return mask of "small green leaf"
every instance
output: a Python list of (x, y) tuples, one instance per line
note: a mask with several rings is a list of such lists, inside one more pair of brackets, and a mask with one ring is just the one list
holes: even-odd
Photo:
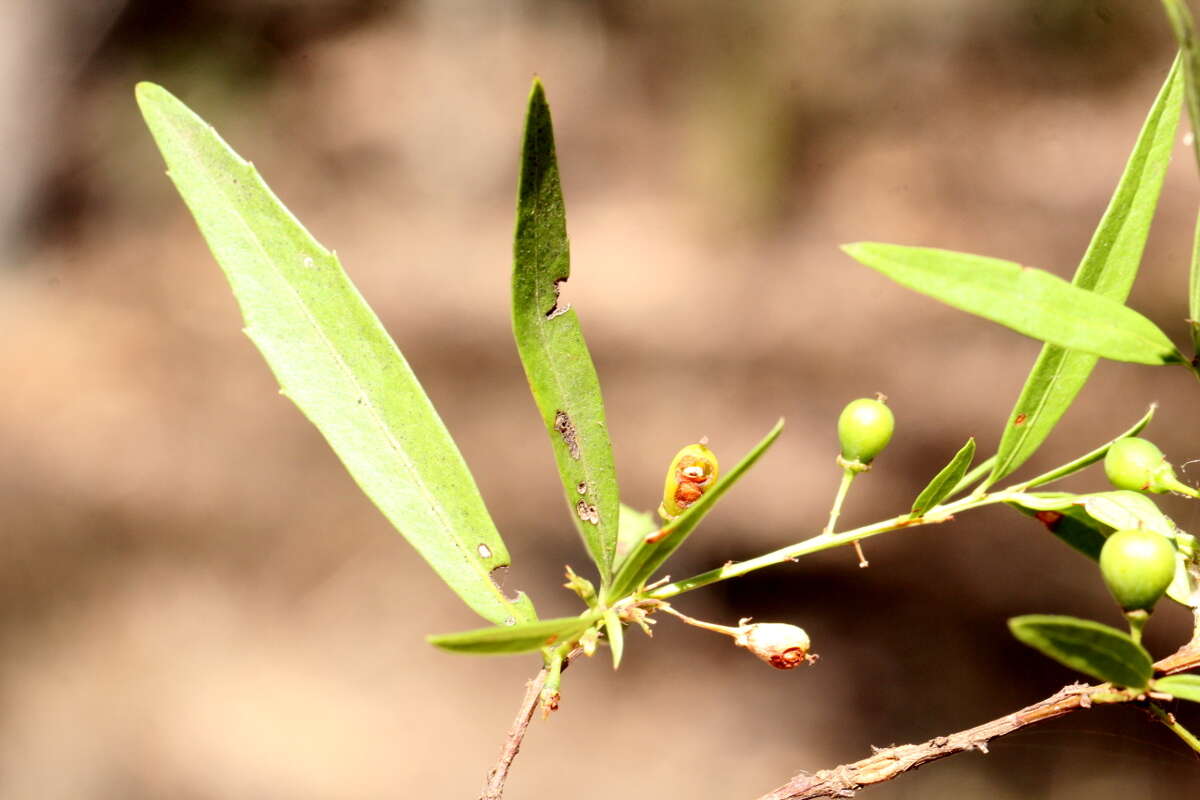
[(615, 568), (619, 568), (624, 559), (646, 536), (659, 528), (654, 515), (648, 512), (638, 511), (622, 503), (620, 507), (620, 513), (619, 534), (616, 552)]
[(514, 248), (512, 287), (512, 317), (515, 339), (531, 390), (549, 435), (571, 516), (605, 585), (611, 580), (618, 534), (619, 500), (611, 443), (607, 429), (598, 378), (574, 310), (559, 302), (559, 287), (570, 276), (569, 251), (565, 215), (550, 113), (541, 82), (535, 79), (530, 96), (523, 145)]
[(1186, 700), (1194, 702), (1200, 702), (1200, 675), (1190, 674), (1180, 674), (1156, 679), (1153, 683), (1153, 688), (1157, 691), (1167, 693), (1178, 699)]
[[(1072, 281), (1072, 285), (1124, 303), (1137, 273), (1165, 175), (1174, 147), (1184, 82), (1177, 57), (1151, 109), (1108, 206)], [(1045, 344), (1007, 421), (997, 455), (997, 460), (985, 485), (990, 485), (1016, 470), (1039, 448), (1088, 380), (1097, 359), (1093, 354), (1065, 348), (1057, 344)]]
[(913, 503), (910, 518), (918, 518), (945, 500), (964, 477), (974, 457), (976, 446), (974, 438), (970, 438), (951, 460), (929, 483)]
[(533, 651), (572, 640), (594, 625), (598, 617), (590, 613), (580, 617), (566, 617), (509, 626), (496, 626), (456, 633), (428, 636), (427, 641), (435, 646), (452, 652), (483, 655), (500, 654), (513, 654)]
[(1028, 615), (1009, 619), (1010, 630), (1018, 640), (1066, 666), (1100, 680), (1137, 690), (1146, 689), (1153, 672), (1151, 656), (1126, 633), (1097, 622), (1059, 615)]
[(623, 630), (622, 625), (616, 613), (611, 609), (607, 609), (604, 614), (604, 623), (611, 650), (614, 670), (619, 668), (623, 653)]
[(662, 529), (664, 535), (655, 542), (649, 544), (644, 538), (635, 544), (634, 548), (623, 562), (605, 598), (610, 602), (621, 599), (641, 586), (683, 542), (724, 493), (732, 487), (766, 451), (775, 442), (782, 430), (784, 422), (781, 418), (772, 429), (740, 462), (724, 475), (682, 514), (664, 525)]
[(948, 497), (952, 497), (959, 494), (964, 491), (989, 472), (995, 462), (996, 456), (992, 455), (966, 473), (951, 490)]
[(1186, 362), (1165, 334), (1146, 317), (1117, 301), (1074, 286), (1048, 272), (1008, 261), (942, 250), (873, 243), (859, 243), (842, 246), (849, 255), (903, 285), (965, 311), (990, 319), (1028, 336), (1114, 360), (1157, 365)]
[(1115, 529), (1127, 529), (1140, 528), (1154, 531), (1169, 538), (1174, 538), (1177, 528), (1149, 497), (1138, 492), (1126, 490), (1114, 490), (1112, 491), (1083, 495), (1079, 497), (1086, 512), (1095, 519)]
[(281, 389), (321, 432), (362, 490), (458, 595), (486, 620), (506, 624), (537, 619), (531, 603), (523, 594), (510, 600), (490, 577), (493, 571), (510, 563), (509, 556), (458, 449), (403, 356), (331, 252), (318, 243), (272, 193), (252, 165), (240, 158), (205, 122), (160, 86), (141, 82), (136, 98), (174, 181), (232, 287), (246, 322), (245, 332), (258, 347), (281, 385)]

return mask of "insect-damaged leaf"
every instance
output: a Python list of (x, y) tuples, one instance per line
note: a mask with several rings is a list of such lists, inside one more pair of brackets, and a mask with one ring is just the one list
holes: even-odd
[(559, 618), (511, 626), (497, 626), (456, 633), (427, 636), (427, 641), (440, 648), (457, 653), (488, 655), (493, 654), (513, 654), (534, 651), (567, 641), (583, 633), (596, 622), (597, 616), (588, 614), (580, 617)]
[(1003, 260), (943, 250), (874, 243), (859, 243), (842, 246), (850, 256), (903, 285), (965, 311), (995, 321), (1027, 336), (1114, 360), (1157, 365), (1186, 362), (1166, 335), (1145, 316), (1113, 299), (1074, 286), (1049, 272)]
[[(1181, 64), (1177, 58), (1147, 117), (1125, 169), (1071, 284), (1122, 303), (1127, 298), (1139, 265), (1173, 147), (1183, 91)], [(1006, 425), (987, 486), (1013, 472), (1030, 457), (1050, 433), (1085, 384), (1097, 360), (1097, 355), (1046, 343), (1039, 354)]]
[(1151, 656), (1126, 633), (1099, 623), (1067, 616), (1049, 615), (1027, 615), (1010, 619), (1009, 626), (1014, 636), (1020, 641), (1068, 667), (1103, 681), (1134, 689), (1146, 689), (1153, 671)]
[(929, 483), (913, 503), (910, 516), (914, 518), (919, 517), (945, 500), (959, 484), (966, 474), (974, 457), (976, 446), (974, 438), (970, 438), (951, 460)]
[(525, 595), (510, 600), (490, 578), (492, 571), (509, 563), (509, 556), (460, 453), (403, 356), (343, 270), (335, 256), (318, 243), (272, 193), (252, 165), (240, 158), (207, 124), (161, 87), (144, 83), (137, 87), (137, 100), (176, 185), (230, 283), (244, 315), (247, 333), (262, 353), (285, 393), (320, 431), (364, 492), (464, 601), (488, 621), (510, 624), (537, 618)]
[(784, 422), (781, 418), (767, 435), (737, 464), (712, 485), (706, 492), (679, 516), (664, 524), (661, 535), (652, 544), (642, 538), (623, 561), (605, 598), (610, 601), (618, 600), (639, 588), (666, 560), (684, 541), (725, 492), (729, 490), (744, 475), (775, 441), (782, 431)]
[(574, 311), (559, 304), (559, 287), (570, 275), (568, 238), (551, 119), (542, 84), (535, 79), (529, 100), (519, 185), (512, 285), (512, 314), (515, 339), (533, 395), (549, 436), (572, 518), (605, 585), (611, 580), (618, 534), (619, 502), (615, 470), (598, 378)]

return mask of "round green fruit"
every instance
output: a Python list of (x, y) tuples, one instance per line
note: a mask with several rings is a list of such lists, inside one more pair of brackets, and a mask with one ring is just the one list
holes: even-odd
[(1118, 488), (1139, 491), (1148, 491), (1156, 481), (1156, 476), (1166, 462), (1166, 458), (1160, 449), (1150, 441), (1134, 437), (1119, 439), (1111, 445), (1105, 457), (1105, 472), (1111, 483)]
[(868, 464), (888, 445), (894, 430), (894, 415), (882, 401), (868, 398), (860, 398), (849, 403), (844, 409), (838, 419), (837, 427), (842, 457), (845, 461)]
[(1135, 437), (1119, 439), (1111, 445), (1105, 457), (1105, 471), (1111, 483), (1121, 489), (1158, 493), (1175, 492), (1194, 497), (1200, 496), (1195, 489), (1179, 481), (1172, 466), (1158, 447), (1150, 441)]
[(1151, 610), (1173, 580), (1176, 567), (1176, 551), (1171, 541), (1163, 535), (1144, 529), (1118, 530), (1108, 537), (1100, 553), (1099, 564), (1102, 575), (1109, 591), (1125, 611), (1139, 610)]

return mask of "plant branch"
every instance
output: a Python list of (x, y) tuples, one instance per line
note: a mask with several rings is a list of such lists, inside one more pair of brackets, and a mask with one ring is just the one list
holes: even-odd
[[(505, 737), (500, 754), (495, 765), (489, 772), (480, 800), (500, 800), (512, 764), (519, 751), (529, 725), (541, 698), (541, 694), (551, 670), (550, 664), (546, 664), (539, 671), (526, 685), (526, 691), (515, 718)], [(561, 669), (565, 669), (571, 659), (577, 656), (582, 650), (577, 648), (562, 658)]]
[[(842, 798), (851, 796), (859, 789), (888, 781), (925, 764), (957, 753), (974, 750), (987, 754), (989, 741), (1025, 727), (1101, 703), (1129, 702), (1144, 697), (1135, 691), (1114, 689), (1110, 684), (1091, 685), (1073, 684), (1040, 701), (1005, 716), (959, 732), (937, 737), (923, 743), (875, 749), (872, 755), (859, 761), (810, 774), (800, 773), (758, 800), (814, 800), (818, 798)], [(1179, 672), (1200, 666), (1200, 642), (1194, 641), (1154, 665), (1159, 672)]]

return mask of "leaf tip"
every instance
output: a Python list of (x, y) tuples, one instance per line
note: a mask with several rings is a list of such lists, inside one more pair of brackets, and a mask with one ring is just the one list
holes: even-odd
[(542, 80), (540, 76), (536, 74), (533, 77), (529, 97), (529, 102), (530, 108), (547, 105), (545, 88)]

